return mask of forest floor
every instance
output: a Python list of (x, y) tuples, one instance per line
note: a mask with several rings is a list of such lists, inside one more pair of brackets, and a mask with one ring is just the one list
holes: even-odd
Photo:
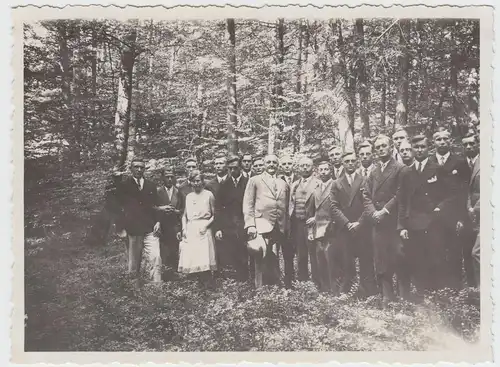
[[(207, 290), (188, 277), (179, 276), (158, 288), (146, 285), (139, 296), (133, 293), (125, 275), (124, 240), (114, 236), (106, 246), (85, 246), (83, 240), (93, 217), (100, 210), (105, 172), (90, 170), (61, 177), (48, 175), (25, 184), (25, 214), (27, 223), (25, 241), (26, 328), (25, 345), (27, 351), (307, 351), (383, 351), (461, 349), (470, 348), (478, 339), (479, 312), (469, 296), (475, 292), (468, 289), (450, 298), (439, 295), (418, 306), (402, 302), (382, 311), (376, 296), (362, 302), (348, 296), (335, 297), (319, 293), (311, 282), (296, 283), (294, 291), (273, 287), (264, 287), (256, 292), (249, 283), (243, 285), (229, 278), (217, 279), (215, 289)], [(436, 302), (436, 298), (448, 300)]]

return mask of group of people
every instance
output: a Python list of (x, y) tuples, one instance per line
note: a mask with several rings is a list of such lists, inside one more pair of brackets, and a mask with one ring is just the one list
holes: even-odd
[[(440, 127), (431, 138), (420, 134), (410, 138), (405, 130), (396, 131), (393, 136), (379, 135), (372, 141), (363, 141), (356, 150), (335, 146), (328, 151), (328, 158), (317, 161), (305, 156), (295, 159), (287, 155), (279, 158), (272, 154), (255, 159), (250, 155), (219, 155), (214, 159), (215, 177), (206, 181), (194, 157), (184, 162), (188, 180), (177, 186), (174, 171), (167, 167), (161, 171), (162, 183), (159, 187), (144, 177), (145, 162), (136, 158), (130, 164), (132, 176), (121, 182), (116, 192), (120, 226), (128, 236), (128, 270), (134, 279), (138, 278), (141, 260), (144, 255), (153, 282), (162, 282), (162, 264), (184, 273), (198, 273), (209, 279), (224, 267), (233, 267), (239, 281), (252, 281), (257, 286), (282, 283), (278, 257), (284, 257), (284, 286), (291, 288), (296, 277), (300, 281), (313, 280), (320, 290), (337, 294), (350, 292), (358, 274), (359, 285), (356, 295), (363, 298), (380, 293), (386, 303), (398, 298), (419, 302), (427, 292), (447, 288), (458, 290), (463, 287), (462, 274), (464, 268), (468, 286), (479, 286), (479, 193), (480, 187), (479, 136), (472, 132), (461, 138), (464, 155), (453, 153), (450, 132)], [(264, 244), (257, 252), (253, 243)], [(414, 285), (416, 292), (409, 292)]]

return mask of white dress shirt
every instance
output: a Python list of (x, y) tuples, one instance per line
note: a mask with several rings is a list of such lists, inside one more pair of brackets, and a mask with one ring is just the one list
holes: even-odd
[(428, 157), (424, 159), (424, 160), (420, 162), (416, 160), (414, 161), (415, 167), (418, 172), (422, 172), (424, 169), (428, 161)]
[(140, 189), (140, 191), (142, 191), (144, 184), (144, 179), (142, 176), (138, 181), (138, 179), (134, 177), (134, 179), (136, 183)]
[(437, 157), (438, 164), (443, 165), (446, 163), (451, 153), (449, 152), (448, 152), (444, 155), (440, 155), (440, 154), (436, 152), (436, 159)]

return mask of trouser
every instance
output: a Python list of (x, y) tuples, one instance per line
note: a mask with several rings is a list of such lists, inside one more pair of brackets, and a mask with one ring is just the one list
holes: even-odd
[(372, 241), (370, 235), (371, 231), (363, 228), (357, 235), (357, 239), (356, 243), (358, 251), (360, 286), (360, 295), (364, 297), (368, 297), (376, 294), (378, 290), (375, 278), (374, 262)]
[(229, 247), (228, 251), (230, 255), (231, 261), (230, 261), (236, 273), (238, 280), (243, 281), (247, 280), (249, 275), (249, 258), (244, 237), (240, 234), (229, 234), (225, 236), (226, 243)]
[(471, 254), (472, 256), (474, 273), (476, 282), (477, 283), (477, 287), (480, 287), (480, 235), (478, 230), (472, 252)]
[(389, 222), (375, 225), (372, 229), (372, 237), (374, 253), (374, 259), (376, 278), (379, 287), (385, 302), (395, 300), (396, 297), (394, 292), (393, 281), (393, 277), (395, 273), (399, 276), (400, 267), (398, 263), (400, 259), (401, 245), (395, 224)]
[(477, 285), (475, 276), (474, 271), (474, 266), (473, 262), (472, 251), (476, 241), (477, 233), (473, 229), (469, 227), (463, 231), (463, 232), (458, 238), (461, 243), (462, 247), (462, 252), (463, 266), (465, 271), (467, 284), (470, 287), (476, 287)]
[(280, 278), (278, 255), (278, 249), (283, 242), (284, 237), (282, 233), (275, 227), (271, 232), (262, 234), (267, 243), (265, 256), (260, 255), (254, 256), (255, 274), (255, 285), (257, 289), (263, 285), (272, 285), (279, 284)]
[(163, 225), (162, 228), (163, 232), (160, 238), (160, 253), (163, 265), (167, 265), (168, 266), (176, 272), (178, 268), (179, 254), (179, 242), (177, 239), (176, 234), (174, 230), (163, 230)]
[(127, 259), (128, 257), (128, 272), (133, 279), (137, 279), (139, 278), (141, 263), (143, 255), (146, 259), (146, 268), (149, 274), (150, 278), (153, 282), (161, 282), (161, 271), (162, 261), (160, 251), (160, 247), (159, 238), (151, 233), (140, 236), (128, 236)]
[(352, 246), (353, 238), (347, 231), (346, 229), (341, 229), (337, 234), (332, 241), (331, 249), (332, 265), (332, 290), (334, 294), (338, 294), (341, 292), (346, 293), (350, 292), (356, 274), (355, 263), (355, 259)]
[(434, 281), (430, 289), (437, 290), (445, 288), (449, 288), (457, 290), (462, 287), (462, 247), (455, 230), (450, 228), (439, 221), (434, 221), (428, 229), (432, 237), (431, 241), (433, 245), (433, 252), (432, 265), (437, 268), (432, 270), (435, 275)]
[(331, 239), (326, 237), (315, 239), (316, 256), (318, 267), (319, 287), (320, 291), (324, 292), (328, 292), (333, 290), (331, 276), (333, 271), (332, 266), (331, 247)]
[(319, 285), (319, 281), (317, 261), (315, 254), (315, 249), (314, 242), (308, 240), (308, 228), (305, 220), (294, 218), (292, 218), (292, 241), (294, 241), (294, 246), (297, 252), (298, 260), (298, 279), (301, 281), (307, 281), (309, 278), (309, 258), (311, 261), (311, 274), (314, 282)]

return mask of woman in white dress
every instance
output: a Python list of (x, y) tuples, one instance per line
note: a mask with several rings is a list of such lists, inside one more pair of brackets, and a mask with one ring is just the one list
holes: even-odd
[(179, 272), (184, 273), (199, 273), (202, 278), (212, 278), (211, 272), (217, 269), (216, 264), (214, 240), (214, 236), (211, 226), (214, 220), (214, 204), (215, 200), (213, 194), (209, 191), (204, 189), (204, 180), (203, 175), (199, 170), (195, 170), (190, 174), (188, 178), (194, 190), (186, 196), (185, 205), (185, 210), (182, 219), (182, 240), (180, 244)]

